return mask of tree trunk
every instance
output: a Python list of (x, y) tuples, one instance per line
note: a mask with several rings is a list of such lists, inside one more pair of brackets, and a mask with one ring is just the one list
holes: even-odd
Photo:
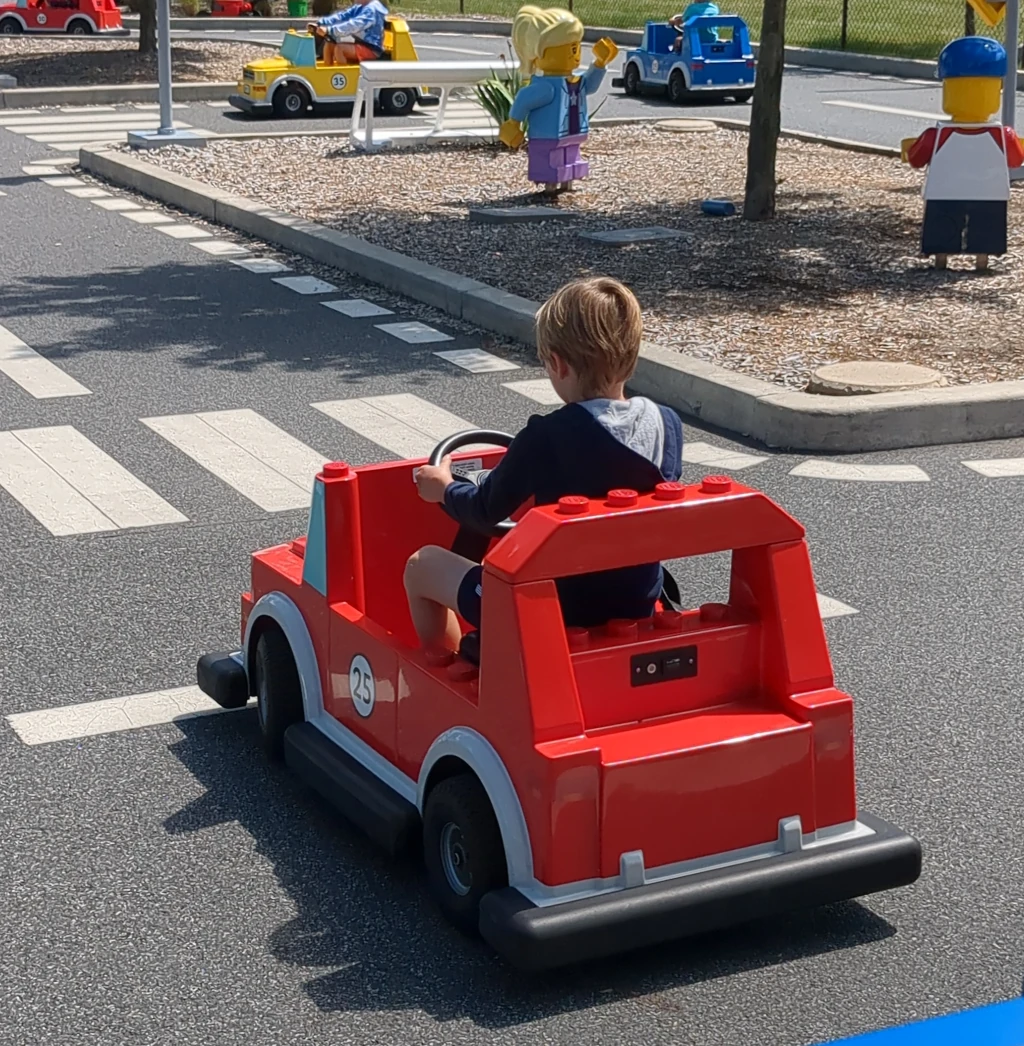
[(772, 218), (775, 214), (776, 174), (776, 153), (781, 121), (781, 95), (783, 71), (786, 0), (764, 0), (762, 25), (750, 124), (743, 219), (755, 221)]
[(156, 2), (166, 2), (166, 0), (139, 0), (140, 29), (139, 54), (155, 54), (157, 49), (156, 40)]

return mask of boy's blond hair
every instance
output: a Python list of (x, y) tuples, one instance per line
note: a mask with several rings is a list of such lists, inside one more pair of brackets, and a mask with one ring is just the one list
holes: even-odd
[(559, 288), (542, 306), (536, 315), (536, 336), (539, 358), (545, 362), (555, 353), (570, 366), (579, 378), (584, 393), (594, 395), (621, 381), (627, 381), (634, 372), (642, 338), (642, 318), (640, 305), (631, 291), (622, 283), (605, 276), (572, 281)]

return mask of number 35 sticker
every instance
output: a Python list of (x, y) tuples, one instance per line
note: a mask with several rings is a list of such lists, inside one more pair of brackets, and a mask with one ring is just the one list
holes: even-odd
[(353, 658), (350, 664), (349, 677), (349, 685), (351, 697), (357, 713), (364, 718), (369, 717), (373, 710), (375, 702), (375, 680), (369, 663), (363, 655), (357, 654)]

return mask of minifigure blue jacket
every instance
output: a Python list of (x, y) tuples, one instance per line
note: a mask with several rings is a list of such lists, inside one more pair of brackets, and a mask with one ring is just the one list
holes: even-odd
[(589, 125), (585, 96), (594, 94), (603, 80), (606, 69), (592, 65), (581, 77), (582, 95), (579, 107), (579, 130), (569, 129), (570, 91), (567, 77), (557, 75), (551, 76), (537, 70), (529, 82), (518, 91), (509, 112), (509, 118), (520, 123), (528, 119), (528, 135), (534, 139), (559, 139), (574, 134), (587, 134)]
[(358, 3), (342, 11), (320, 18), (317, 24), (333, 31), (332, 35), (340, 36), (349, 33), (376, 51), (383, 51), (383, 36), (388, 9), (378, 0), (370, 0), (366, 3)]

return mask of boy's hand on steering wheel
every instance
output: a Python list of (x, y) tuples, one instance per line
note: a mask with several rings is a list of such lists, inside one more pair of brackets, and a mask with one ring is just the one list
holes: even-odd
[(416, 476), (416, 481), (418, 492), (421, 498), (429, 503), (443, 503), (446, 488), (454, 481), (450, 466), (451, 458), (449, 454), (443, 458), (440, 464), (436, 466), (426, 465), (419, 467)]

